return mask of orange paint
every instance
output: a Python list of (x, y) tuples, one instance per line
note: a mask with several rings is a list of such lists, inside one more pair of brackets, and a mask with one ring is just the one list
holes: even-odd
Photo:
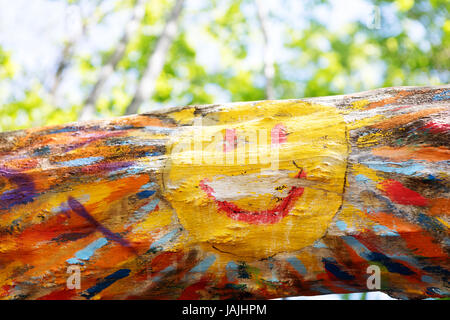
[(375, 221), (379, 224), (385, 226), (390, 229), (397, 231), (405, 242), (408, 248), (417, 255), (428, 257), (434, 256), (438, 257), (444, 254), (442, 249), (426, 231), (422, 230), (419, 226), (415, 225), (397, 217), (392, 214), (381, 212), (374, 213), (371, 213), (367, 215), (371, 220)]
[(168, 127), (172, 127), (176, 126), (174, 124), (166, 123), (159, 119), (154, 117), (151, 117), (143, 115), (138, 115), (134, 116), (130, 116), (114, 119), (108, 122), (112, 125), (116, 125), (118, 126), (123, 125), (130, 126), (130, 125), (138, 128), (144, 126), (149, 126)]
[(379, 123), (372, 125), (372, 127), (384, 130), (386, 130), (397, 127), (409, 123), (413, 121), (427, 116), (433, 114), (446, 110), (447, 108), (439, 107), (437, 108), (432, 108), (426, 109), (411, 113), (395, 116)]
[(414, 92), (403, 91), (399, 91), (396, 96), (380, 100), (380, 101), (373, 102), (368, 105), (366, 109), (367, 110), (373, 109), (379, 107), (396, 102), (398, 100), (401, 98), (412, 94)]
[(407, 161), (412, 159), (419, 160), (423, 160), (431, 162), (444, 161), (450, 159), (450, 149), (442, 146), (440, 147), (425, 147), (419, 148), (406, 146), (397, 148), (393, 147), (383, 146), (384, 147), (373, 148), (372, 153), (377, 156), (389, 159), (396, 161)]
[(446, 198), (439, 198), (431, 200), (431, 207), (428, 212), (429, 214), (434, 216), (439, 215), (450, 215), (450, 199)]

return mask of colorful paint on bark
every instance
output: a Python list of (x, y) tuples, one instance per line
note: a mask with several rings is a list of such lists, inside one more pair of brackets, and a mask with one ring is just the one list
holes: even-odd
[[(366, 291), (367, 267), (374, 264), (381, 269), (381, 290), (400, 298), (449, 297), (449, 148), (450, 135), (448, 86), (435, 88), (388, 88), (352, 95), (298, 100), (255, 102), (176, 108), (163, 112), (0, 134), (0, 298), (5, 299), (193, 299), (266, 298)], [(80, 269), (80, 288), (67, 288), (68, 270), (72, 265)]]

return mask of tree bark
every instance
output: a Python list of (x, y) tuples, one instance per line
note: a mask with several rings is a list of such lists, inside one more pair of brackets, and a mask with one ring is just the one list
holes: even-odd
[[(0, 298), (9, 299), (263, 299), (305, 295), (370, 291), (383, 291), (396, 298), (449, 297), (449, 196), (450, 85), (434, 87), (396, 87), (340, 96), (179, 107), (139, 115), (0, 133)], [(79, 268), (79, 288), (69, 281), (70, 272)]]
[(143, 102), (150, 99), (155, 89), (156, 81), (162, 70), (166, 61), (166, 57), (177, 31), (178, 20), (183, 8), (184, 0), (176, 0), (173, 8), (168, 18), (161, 34), (156, 44), (154, 51), (148, 61), (147, 66), (139, 82), (138, 82), (135, 94), (131, 102), (127, 107), (125, 113), (127, 115), (137, 113), (139, 108)]
[(125, 54), (126, 48), (132, 36), (137, 29), (145, 13), (145, 6), (146, 0), (136, 0), (131, 17), (125, 28), (125, 31), (114, 51), (104, 65), (100, 69), (98, 77), (83, 105), (83, 107), (80, 113), (80, 120), (89, 120), (93, 118), (95, 114), (96, 103), (108, 79), (114, 72), (118, 64)]

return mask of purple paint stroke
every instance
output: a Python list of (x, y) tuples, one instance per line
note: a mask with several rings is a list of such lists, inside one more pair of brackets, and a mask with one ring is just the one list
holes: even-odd
[(104, 236), (110, 240), (117, 242), (125, 247), (131, 247), (131, 243), (127, 240), (119, 235), (113, 232), (98, 222), (84, 207), (81, 203), (72, 197), (69, 197), (68, 200), (69, 207), (77, 214), (85, 219), (90, 223), (96, 227)]
[(0, 195), (0, 210), (8, 209), (15, 205), (24, 204), (31, 202), (37, 194), (34, 182), (31, 177), (23, 173), (17, 172), (10, 169), (5, 169), (0, 169), (0, 176), (4, 177), (17, 186), (18, 188), (11, 190), (5, 192)]

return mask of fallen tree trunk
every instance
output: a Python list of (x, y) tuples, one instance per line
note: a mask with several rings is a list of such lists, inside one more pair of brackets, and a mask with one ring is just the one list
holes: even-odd
[(449, 85), (438, 87), (406, 87), (381, 89), (350, 95), (296, 100), (251, 102), (174, 108), (146, 114), (5, 133), (0, 134), (0, 294), (3, 299), (256, 299), (380, 290), (399, 298), (445, 297), (449, 295), (449, 127)]

